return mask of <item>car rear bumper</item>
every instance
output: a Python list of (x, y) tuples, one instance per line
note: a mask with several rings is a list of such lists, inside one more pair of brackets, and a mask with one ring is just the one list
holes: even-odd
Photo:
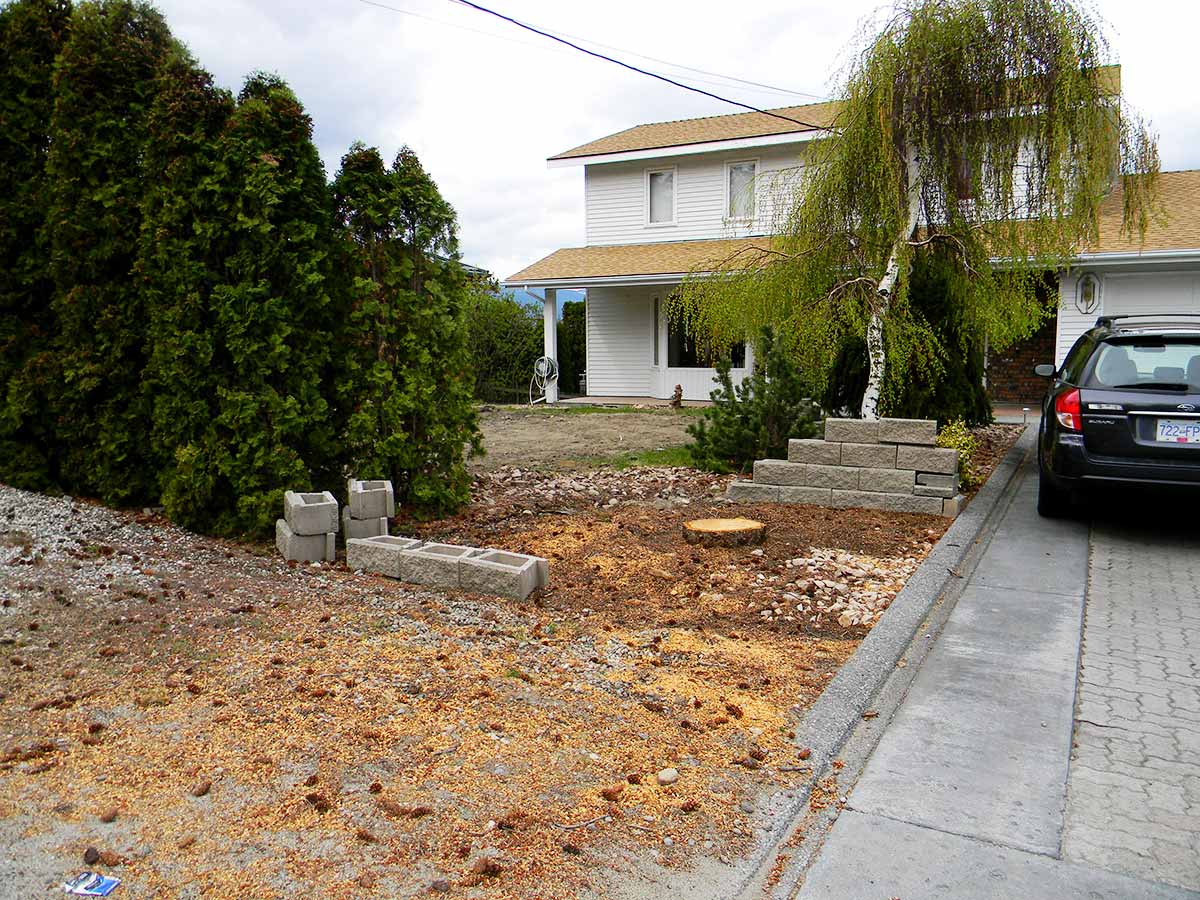
[(1058, 486), (1067, 487), (1088, 482), (1117, 482), (1200, 488), (1200, 447), (1197, 451), (1195, 463), (1173, 459), (1166, 460), (1103, 456), (1088, 452), (1078, 435), (1060, 435), (1047, 454), (1043, 450), (1043, 470)]

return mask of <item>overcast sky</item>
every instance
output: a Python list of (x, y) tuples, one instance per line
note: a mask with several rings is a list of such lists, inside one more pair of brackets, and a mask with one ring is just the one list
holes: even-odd
[[(315, 138), (331, 178), (354, 139), (378, 147), (389, 160), (403, 143), (413, 147), (459, 214), (463, 258), (503, 278), (557, 248), (583, 244), (583, 168), (546, 169), (547, 156), (636, 124), (739, 110), (595, 60), (448, 0), (379, 0), (405, 14), (351, 0), (157, 0), (172, 29), (220, 83), (236, 91), (247, 73), (257, 69), (277, 72), (291, 84), (315, 122)], [(622, 49), (597, 49), (759, 107), (799, 104), (826, 96), (861, 23), (881, 7), (871, 0), (763, 0), (746, 6), (677, 0), (609, 0), (587, 3), (542, 0), (483, 0), (483, 4), (544, 28)], [(1190, 74), (1200, 30), (1200, 2), (1104, 0), (1096, 4), (1123, 68), (1124, 94), (1157, 129), (1165, 169), (1200, 168), (1200, 108)], [(632, 53), (816, 96), (775, 93), (670, 68)]]

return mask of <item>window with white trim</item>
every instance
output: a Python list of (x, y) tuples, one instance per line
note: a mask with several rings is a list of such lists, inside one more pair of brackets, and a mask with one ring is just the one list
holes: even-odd
[(726, 163), (726, 219), (736, 221), (752, 221), (756, 214), (755, 184), (757, 173), (757, 159)]
[(675, 223), (675, 184), (676, 172), (673, 168), (646, 171), (646, 192), (647, 224), (656, 225), (666, 225)]

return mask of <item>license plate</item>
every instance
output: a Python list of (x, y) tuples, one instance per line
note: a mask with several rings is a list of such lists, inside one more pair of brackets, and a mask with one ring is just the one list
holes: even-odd
[(1155, 441), (1162, 442), (1192, 444), (1200, 444), (1200, 419), (1158, 419), (1157, 424)]

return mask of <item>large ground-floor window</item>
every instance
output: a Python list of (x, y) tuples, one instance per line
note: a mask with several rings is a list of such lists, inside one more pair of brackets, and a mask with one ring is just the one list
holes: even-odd
[[(668, 322), (667, 366), (673, 368), (715, 368), (718, 357), (707, 342), (688, 332), (685, 322), (672, 318)], [(739, 342), (731, 347), (732, 368), (745, 368), (745, 342)]]

